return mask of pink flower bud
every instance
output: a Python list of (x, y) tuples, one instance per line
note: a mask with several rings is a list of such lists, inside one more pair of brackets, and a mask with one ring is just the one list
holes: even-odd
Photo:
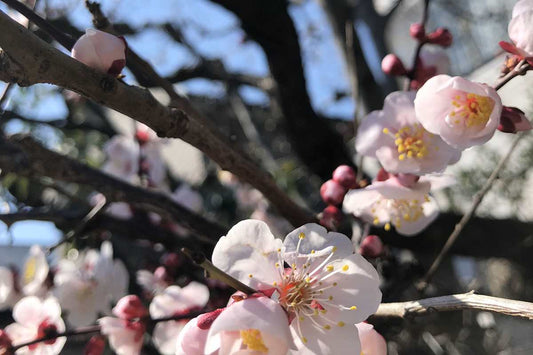
[(452, 34), (450, 33), (448, 29), (440, 27), (433, 32), (427, 35), (428, 44), (429, 43), (439, 45), (443, 47), (448, 47), (452, 44), (453, 38)]
[(323, 210), (320, 220), (320, 224), (324, 226), (329, 229), (335, 230), (340, 222), (342, 221), (343, 215), (343, 214), (340, 209), (332, 205), (330, 205)]
[(390, 175), (385, 169), (381, 168), (378, 172), (376, 176), (376, 181), (385, 181), (389, 179)]
[(406, 71), (405, 67), (402, 62), (396, 55), (392, 54), (387, 54), (383, 59), (381, 63), (382, 70), (385, 74), (390, 75), (397, 76), (406, 74), (407, 71)]
[(355, 171), (348, 165), (341, 165), (335, 169), (332, 175), (332, 179), (347, 189), (351, 189), (356, 188), (357, 184)]
[(95, 336), (91, 337), (86, 346), (84, 350), (84, 355), (99, 355), (103, 354), (105, 347), (105, 338), (101, 336)]
[(337, 182), (333, 180), (328, 180), (321, 186), (320, 190), (320, 194), (324, 202), (331, 205), (338, 205), (342, 202), (347, 191), (342, 185)]
[(125, 55), (126, 47), (126, 43), (124, 39), (95, 29), (87, 29), (85, 34), (79, 38), (72, 48), (71, 56), (86, 65), (102, 72), (114, 75), (118, 75), (124, 67), (126, 63)]
[(511, 107), (503, 106), (502, 111), (500, 122), (498, 129), (499, 130), (506, 133), (516, 133), (520, 131), (524, 131), (531, 130), (533, 127), (532, 125), (525, 115), (524, 112), (517, 108)]
[(384, 248), (383, 244), (380, 238), (376, 235), (369, 235), (364, 238), (360, 245), (359, 250), (359, 254), (367, 258), (375, 258), (383, 254)]
[(144, 306), (138, 296), (134, 295), (127, 295), (119, 300), (116, 306), (112, 310), (113, 314), (119, 318), (129, 320), (137, 318), (141, 318), (147, 315), (148, 313), (147, 309)]
[(410, 25), (409, 32), (411, 37), (419, 41), (421, 41), (425, 40), (426, 36), (425, 29), (424, 25), (420, 23), (414, 23)]

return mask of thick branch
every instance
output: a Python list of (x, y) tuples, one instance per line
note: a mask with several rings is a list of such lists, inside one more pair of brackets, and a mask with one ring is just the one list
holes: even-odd
[(340, 164), (352, 164), (351, 158), (347, 152), (342, 138), (328, 126), (327, 122), (318, 117), (312, 108), (306, 87), (306, 82), (302, 66), (298, 36), (287, 10), (287, 0), (272, 0), (268, 1), (258, 0), (211, 0), (233, 12), (240, 20), (243, 28), (252, 39), (256, 41), (263, 49), (266, 55), (272, 75), (277, 85), (281, 106), (287, 126), (289, 138), (293, 149), (304, 163), (314, 172), (324, 179), (329, 179), (333, 170)]
[(430, 298), (407, 302), (387, 303), (382, 303), (372, 318), (379, 318), (383, 317), (392, 318), (407, 318), (439, 312), (462, 310), (475, 310), (486, 311), (533, 320), (533, 303), (475, 294), (472, 292), (469, 293), (452, 295)]
[(0, 143), (0, 167), (3, 172), (12, 172), (26, 176), (33, 177), (47, 176), (54, 179), (88, 185), (103, 193), (109, 201), (122, 201), (141, 206), (158, 214), (172, 218), (195, 233), (216, 240), (225, 233), (227, 229), (191, 212), (164, 194), (159, 192), (147, 190), (131, 185), (55, 152), (48, 150), (28, 136), (18, 136), (11, 137), (6, 141)]
[(159, 136), (166, 137), (180, 138), (201, 150), (224, 169), (230, 171), (262, 192), (277, 210), (294, 225), (300, 225), (315, 219), (311, 214), (294, 203), (275, 183), (271, 176), (264, 172), (242, 152), (230, 145), (227, 141), (205, 125), (200, 119), (193, 118), (187, 113), (179, 109), (168, 108), (160, 104), (147, 90), (125, 84), (107, 75), (98, 72), (69, 57), (46, 43), (12, 20), (0, 11), (0, 47), (5, 51), (0, 58), (0, 80), (19, 83), (22, 87), (39, 83), (51, 83), (77, 92), (147, 125), (156, 131)]

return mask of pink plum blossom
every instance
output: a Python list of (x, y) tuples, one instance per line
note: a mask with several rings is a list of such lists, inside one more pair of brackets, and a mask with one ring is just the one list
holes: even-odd
[(101, 333), (107, 336), (110, 344), (114, 351), (119, 355), (133, 355), (140, 354), (143, 343), (143, 339), (146, 328), (145, 324), (141, 318), (148, 314), (148, 310), (143, 306), (139, 298), (134, 295), (129, 295), (120, 299), (116, 306), (112, 310), (113, 314), (119, 318), (109, 317), (99, 318), (98, 322), (101, 327)]
[(126, 268), (120, 260), (113, 260), (111, 243), (107, 241), (102, 244), (100, 252), (92, 249), (78, 254), (76, 259), (60, 259), (54, 278), (55, 289), (54, 293), (59, 300), (64, 310), (68, 312), (66, 318), (70, 324), (77, 327), (91, 324), (96, 320), (98, 313), (105, 313), (109, 311), (108, 304), (126, 294), (129, 278)]
[(376, 331), (372, 325), (364, 322), (356, 324), (361, 345), (361, 354), (366, 355), (387, 355), (387, 347), (385, 339)]
[(359, 128), (356, 140), (356, 150), (360, 154), (377, 158), (386, 171), (393, 173), (400, 173), (423, 174), (441, 171), (451, 164), (457, 162), (461, 155), (460, 151), (449, 146), (437, 135), (430, 133), (421, 125), (416, 116), (414, 102), (415, 92), (393, 92), (386, 97), (383, 110), (372, 112), (364, 118)]
[[(353, 245), (347, 237), (339, 233), (329, 232), (323, 227), (316, 224), (307, 224), (288, 234), (283, 242), (274, 237), (265, 223), (254, 220), (245, 220), (234, 226), (216, 245), (212, 257), (214, 265), (252, 288), (271, 294), (287, 312), (291, 320), (290, 329), (300, 341), (300, 350), (321, 354), (337, 354), (344, 353), (349, 349), (351, 353), (359, 353), (359, 341), (353, 337), (354, 324), (362, 321), (375, 312), (381, 300), (378, 274), (371, 264), (358, 254), (353, 254)], [(285, 262), (289, 265), (289, 269), (284, 269)]]
[(125, 40), (105, 32), (93, 29), (87, 29), (85, 34), (77, 40), (72, 49), (71, 56), (86, 65), (102, 72), (114, 75), (118, 75), (124, 67), (126, 63), (125, 53), (126, 49), (126, 45)]
[[(16, 323), (11, 324), (6, 327), (5, 331), (11, 339), (14, 346), (40, 338), (52, 332), (60, 333), (65, 331), (65, 325), (61, 317), (61, 309), (59, 304), (55, 298), (48, 298), (42, 301), (33, 295), (22, 299), (13, 307), (13, 317)], [(26, 346), (16, 351), (16, 354), (59, 354), (66, 341), (66, 337), (60, 337)]]
[(363, 219), (364, 221), (378, 225), (384, 226), (385, 230), (390, 230), (392, 224), (398, 233), (404, 235), (409, 236), (417, 234), (429, 225), (438, 216), (438, 207), (434, 200), (428, 195), (432, 184), (427, 179), (421, 179), (410, 188), (402, 185), (396, 178), (391, 178), (385, 181), (376, 181), (363, 189), (353, 190), (349, 191), (345, 198), (343, 205), (344, 211), (352, 214)]
[(289, 328), (289, 320), (285, 311), (278, 303), (265, 296), (252, 296), (233, 303), (221, 312), (211, 325), (207, 338), (205, 349), (205, 353), (210, 354), (218, 350), (218, 355), (243, 354), (286, 354), (290, 347), (294, 347), (291, 332)]
[[(203, 308), (207, 303), (209, 299), (209, 290), (205, 285), (193, 281), (183, 288), (174, 285), (167, 288), (161, 293), (155, 296), (150, 305), (149, 309), (151, 318), (160, 318), (189, 313), (195, 310)], [(176, 340), (179, 334), (187, 322), (187, 320), (180, 320), (178, 321), (169, 321), (156, 323), (153, 333), (153, 340), (155, 345), (162, 354), (174, 354), (176, 349)]]
[(533, 59), (533, 29), (531, 25), (533, 22), (533, 0), (519, 0), (514, 6), (512, 13), (512, 18), (508, 26), (508, 33), (510, 38), (513, 43), (503, 42), (503, 41), (499, 43), (502, 48), (508, 52), (516, 55), (522, 59), (526, 59), (530, 60)]
[(487, 142), (493, 135), (500, 121), (502, 106), (501, 100), (494, 89), (484, 84), (475, 83), (459, 77), (451, 77), (447, 75), (438, 75), (428, 80), (417, 93), (414, 105), (416, 116), (424, 128), (431, 133), (438, 135), (448, 144), (458, 149), (463, 149)]
[[(183, 328), (178, 337), (176, 348), (176, 355), (194, 355), (204, 353), (204, 350), (210, 328), (212, 324), (225, 308), (221, 308), (204, 314), (190, 320)], [(218, 349), (208, 354), (209, 355), (218, 354)]]

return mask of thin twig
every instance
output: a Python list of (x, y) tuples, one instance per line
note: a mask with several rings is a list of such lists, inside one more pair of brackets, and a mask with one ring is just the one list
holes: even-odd
[(515, 139), (504, 156), (500, 160), (487, 180), (481, 189), (474, 195), (472, 204), (468, 210), (463, 216), (460, 221), (456, 224), (455, 228), (422, 280), (417, 287), (421, 292), (426, 289), (431, 279), (450, 249), (453, 245), (466, 225), (472, 217), (488, 191), (490, 190), (494, 181), (504, 167), (510, 156), (521, 139), (526, 134), (521, 132)]
[(495, 90), (499, 90), (501, 88), (511, 80), (517, 76), (524, 75), (528, 70), (532, 69), (530, 64), (526, 61), (525, 60), (521, 60), (511, 71), (501, 78), (494, 84), (494, 88)]
[(386, 303), (381, 304), (372, 318), (408, 318), (440, 312), (463, 310), (473, 310), (486, 311), (533, 320), (533, 303), (482, 295), (477, 295), (472, 291), (468, 293), (429, 298), (406, 302)]
[(207, 272), (207, 277), (218, 280), (237, 290), (241, 291), (247, 294), (253, 294), (258, 292), (258, 291), (248, 286), (221, 270), (215, 266), (201, 253), (192, 251), (186, 248), (182, 248), (181, 251), (192, 261), (196, 264), (201, 267)]
[[(407, 74), (408, 80), (404, 89), (406, 92), (410, 88), (419, 63), (419, 56), (422, 48), (427, 42), (424, 40), (418, 42), (413, 61), (411, 68)], [(424, 0), (424, 6), (423, 15), (421, 23), (424, 29), (427, 23), (429, 12), (429, 0)]]

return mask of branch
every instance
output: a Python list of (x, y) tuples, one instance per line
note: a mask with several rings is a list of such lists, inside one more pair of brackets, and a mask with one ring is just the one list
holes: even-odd
[(486, 194), (489, 190), (508, 160), (520, 140), (525, 134), (523, 133), (517, 136), (505, 155), (500, 160), (487, 180), (481, 190), (476, 193), (473, 198), (473, 202), (469, 209), (455, 226), (454, 230), (448, 239), (424, 277), (418, 286), (419, 290), (424, 290), (427, 286), (431, 279), (450, 249), (453, 245), (466, 225), (472, 217)]
[(391, 303), (384, 303), (380, 305), (377, 311), (371, 318), (402, 318), (406, 319), (411, 317), (431, 314), (437, 312), (441, 312), (461, 310), (475, 310), (486, 311), (533, 320), (533, 303), (475, 294), (474, 295), (473, 291), (468, 293), (429, 298), (415, 301)]
[(259, 168), (246, 154), (234, 147), (225, 139), (205, 124), (195, 113), (191, 117), (189, 107), (184, 107), (187, 111), (163, 106), (145, 89), (127, 85), (105, 74), (100, 73), (84, 65), (49, 45), (12, 20), (4, 13), (0, 11), (0, 47), (6, 52), (0, 53), (0, 80), (18, 83), (21, 87), (40, 83), (49, 83), (70, 89), (126, 115), (149, 126), (161, 137), (180, 138), (199, 149), (220, 165), (222, 169), (228, 170), (263, 193), (277, 210), (294, 225), (300, 225), (315, 220), (312, 215), (289, 198), (276, 184), (272, 177)]
[(123, 201), (135, 205), (140, 205), (149, 210), (177, 221), (196, 234), (207, 237), (212, 240), (216, 240), (226, 232), (227, 228), (221, 226), (191, 212), (164, 194), (156, 191), (147, 190), (131, 185), (55, 152), (48, 150), (28, 136), (17, 135), (0, 142), (0, 167), (3, 172), (12, 172), (26, 176), (47, 176), (54, 179), (88, 185), (103, 193), (109, 201)]

